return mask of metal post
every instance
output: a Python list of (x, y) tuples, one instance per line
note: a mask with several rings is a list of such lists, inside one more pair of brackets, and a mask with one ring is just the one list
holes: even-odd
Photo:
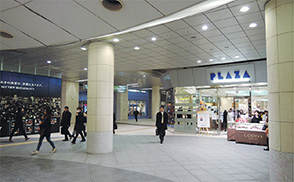
[(217, 134), (220, 135), (221, 133), (221, 127), (220, 116), (221, 118), (220, 106), (221, 98), (220, 100), (219, 91), (217, 87), (217, 109), (218, 107), (217, 111), (218, 109), (217, 115), (218, 113), (218, 125)]

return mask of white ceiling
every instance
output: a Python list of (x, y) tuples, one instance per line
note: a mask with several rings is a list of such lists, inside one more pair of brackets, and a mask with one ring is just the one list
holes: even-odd
[[(11, 39), (0, 38), (1, 54), (4, 59), (4, 65), (18, 65), (20, 58), (23, 65), (36, 66), (43, 69), (49, 67), (53, 70), (62, 72), (64, 79), (74, 80), (87, 78), (87, 71), (82, 70), (87, 66), (87, 51), (81, 51), (80, 46), (85, 42), (79, 42), (85, 39), (123, 30), (153, 20), (163, 17), (201, 2), (196, 0), (123, 0), (124, 6), (120, 12), (112, 12), (104, 9), (98, 0), (49, 0), (20, 0), (16, 1), (6, 0), (0, 0), (1, 31), (10, 32), (15, 37)], [(265, 0), (236, 0), (236, 1), (209, 11), (179, 20), (153, 27), (117, 36), (121, 40), (115, 46), (115, 69), (116, 73), (129, 71), (171, 69), (253, 60), (266, 58), (264, 8)], [(246, 5), (251, 9), (245, 13), (240, 12), (240, 8)], [(249, 28), (249, 23), (258, 23), (256, 28)], [(67, 46), (51, 46), (53, 45), (71, 43), (78, 42)], [(203, 25), (209, 26), (206, 31), (201, 30)], [(111, 41), (115, 37), (104, 38), (105, 41)], [(158, 37), (156, 41), (151, 41), (152, 36)], [(47, 64), (45, 60), (52, 60), (51, 65)], [(134, 46), (139, 46), (141, 50), (134, 50)], [(31, 49), (20, 49), (29, 47)], [(201, 59), (201, 63), (196, 62)]]

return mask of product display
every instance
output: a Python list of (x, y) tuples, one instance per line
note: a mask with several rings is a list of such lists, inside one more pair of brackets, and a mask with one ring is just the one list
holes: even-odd
[(266, 145), (266, 137), (267, 139), (265, 132), (262, 130), (263, 124), (259, 123), (242, 123), (231, 122), (229, 125), (227, 135), (227, 140), (232, 141), (236, 141), (236, 143), (246, 143), (260, 145)]

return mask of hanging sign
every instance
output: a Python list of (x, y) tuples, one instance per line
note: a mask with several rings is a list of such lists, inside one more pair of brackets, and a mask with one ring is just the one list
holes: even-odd
[(210, 83), (212, 85), (228, 84), (233, 83), (254, 83), (255, 81), (255, 73), (254, 64), (247, 64), (249, 65), (231, 66), (225, 67), (213, 68), (207, 69), (207, 75), (208, 83)]

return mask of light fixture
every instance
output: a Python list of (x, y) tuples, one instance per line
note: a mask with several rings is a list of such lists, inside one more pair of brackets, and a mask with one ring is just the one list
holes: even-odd
[(87, 68), (84, 68), (85, 71), (87, 71)]
[(141, 48), (137, 46), (133, 48), (136, 50), (139, 50)]
[(198, 59), (197, 63), (201, 63), (203, 61), (199, 60)]
[(207, 30), (208, 28), (208, 26), (207, 25), (203, 25), (202, 28), (202, 30)]
[(252, 23), (248, 26), (251, 28), (253, 28), (257, 26), (257, 23)]
[(241, 56), (235, 56), (235, 58), (239, 58)]
[(51, 61), (48, 60), (47, 63), (50, 64), (51, 64)]
[(143, 77), (146, 77), (146, 75), (143, 75)]
[(227, 58), (223, 57), (220, 59), (224, 60)]
[(113, 41), (114, 42), (118, 42), (121, 41), (117, 38), (114, 38)]
[(87, 50), (87, 48), (83, 45), (79, 48), (82, 50)]
[(247, 6), (243, 6), (240, 10), (240, 12), (247, 12), (249, 9), (249, 7)]
[(214, 61), (212, 60), (214, 59), (209, 59), (210, 62)]
[(156, 41), (158, 39), (156, 37), (152, 37), (151, 39), (152, 41)]

